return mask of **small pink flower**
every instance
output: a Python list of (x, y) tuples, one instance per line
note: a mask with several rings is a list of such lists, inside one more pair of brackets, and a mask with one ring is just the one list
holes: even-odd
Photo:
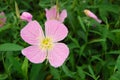
[(94, 13), (89, 10), (85, 9), (87, 10), (84, 10), (84, 12), (87, 16), (92, 18), (96, 20), (96, 21), (100, 23), (103, 22), (99, 19), (98, 18)]
[(20, 15), (20, 19), (24, 20), (29, 22), (32, 21), (32, 15), (31, 14), (27, 12), (23, 12), (21, 16)]
[(22, 54), (28, 58), (31, 62), (36, 63), (41, 63), (46, 59), (48, 60), (50, 64), (54, 67), (58, 67), (62, 65), (68, 56), (69, 54), (69, 48), (64, 43), (58, 42), (62, 40), (67, 36), (68, 32), (68, 31), (65, 25), (60, 22), (56, 20), (50, 20), (46, 21), (45, 26), (45, 35), (41, 27), (38, 22), (34, 20), (34, 21), (29, 22), (21, 31), (21, 36), (24, 41), (32, 45), (22, 50)]
[(59, 13), (57, 9), (57, 6), (55, 6), (51, 7), (48, 11), (48, 9), (45, 9), (46, 12), (46, 16), (47, 20), (53, 20), (53, 19), (57, 20), (61, 22), (65, 21), (64, 20), (67, 16), (67, 11), (65, 9), (63, 10), (62, 11), (59, 15)]
[(1, 27), (5, 24), (6, 20), (6, 17), (4, 12), (1, 12), (0, 15), (0, 27)]

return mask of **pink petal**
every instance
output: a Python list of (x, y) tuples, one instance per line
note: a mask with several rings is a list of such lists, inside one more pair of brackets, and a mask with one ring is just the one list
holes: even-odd
[(21, 34), (22, 39), (26, 42), (33, 45), (39, 45), (40, 39), (42, 39), (44, 36), (43, 32), (41, 27), (37, 21), (32, 21), (30, 22), (22, 29), (20, 34)]
[(63, 10), (60, 15), (60, 19), (59, 19), (62, 23), (64, 20), (67, 16), (67, 11), (65, 10)]
[(30, 46), (22, 50), (22, 53), (25, 57), (26, 55), (27, 60), (28, 59), (33, 63), (42, 63), (46, 58), (46, 51), (41, 50), (39, 47), (40, 46)]
[(55, 42), (63, 40), (67, 35), (68, 34), (68, 30), (66, 26), (60, 22), (56, 20), (48, 20), (47, 22), (46, 20), (45, 26), (46, 36), (51, 37), (53, 40)]
[(29, 22), (32, 21), (32, 15), (31, 14), (27, 12), (23, 12), (21, 16), (20, 17), (21, 19)]
[(46, 16), (47, 20), (55, 19), (57, 15), (57, 11), (56, 6), (53, 6), (53, 7), (48, 10), (49, 9), (45, 9), (46, 13)]
[(6, 17), (4, 12), (1, 12), (0, 15), (0, 27), (1, 27), (5, 24), (6, 20)]
[(50, 63), (53, 67), (58, 67), (62, 65), (68, 56), (69, 54), (69, 48), (67, 47), (68, 46), (63, 43), (55, 43), (55, 44), (52, 50), (48, 51), (48, 59)]
[(103, 21), (101, 20), (97, 18), (98, 19), (94, 19), (99, 23), (101, 23)]

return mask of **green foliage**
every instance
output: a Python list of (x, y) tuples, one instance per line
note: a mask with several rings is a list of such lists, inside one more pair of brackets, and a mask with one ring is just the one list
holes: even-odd
[[(118, 0), (0, 0), (0, 12), (4, 11), (7, 18), (7, 21), (3, 27), (0, 27), (0, 80), (119, 80), (120, 78), (120, 7), (119, 5), (120, 1)], [(23, 48), (28, 46), (28, 44), (21, 39), (20, 34), (20, 30), (28, 23), (19, 19), (21, 13), (25, 11), (26, 11), (30, 12), (33, 16), (33, 20), (37, 20), (41, 25), (44, 25), (46, 19), (45, 14), (45, 8), (49, 8), (57, 3), (58, 6), (60, 11), (64, 9), (68, 10), (67, 11), (67, 18), (66, 18), (64, 23), (67, 27), (69, 31), (68, 35), (63, 42), (68, 45), (70, 52), (69, 56), (62, 66), (58, 68), (55, 68), (44, 62), (39, 64), (30, 63), (21, 53), (21, 51)], [(91, 18), (87, 17), (84, 13), (84, 9), (88, 9), (95, 13), (102, 22), (101, 24), (97, 22)]]
[(28, 60), (25, 58), (21, 68), (22, 68), (22, 72), (23, 74), (26, 78), (28, 80), (27, 73), (28, 75)]
[(4, 80), (8, 77), (7, 74), (0, 74), (0, 80)]
[(23, 49), (23, 47), (13, 43), (3, 43), (5, 44), (0, 44), (0, 51), (19, 51)]

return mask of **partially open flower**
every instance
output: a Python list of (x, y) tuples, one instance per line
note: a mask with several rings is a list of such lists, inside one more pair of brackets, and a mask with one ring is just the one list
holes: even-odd
[(58, 9), (57, 11), (57, 6), (54, 6), (52, 7), (48, 10), (49, 9), (45, 9), (46, 13), (46, 16), (47, 20), (54, 20), (52, 19), (57, 20), (59, 20), (57, 21), (63, 22), (64, 20), (67, 16), (67, 11), (65, 9), (61, 11), (63, 12), (59, 13)]
[(24, 20), (28, 22), (32, 21), (32, 15), (28, 12), (23, 12), (21, 16), (20, 15), (20, 19)]
[(5, 24), (6, 20), (6, 17), (4, 12), (1, 12), (0, 15), (0, 27), (1, 27)]
[(92, 18), (96, 20), (97, 22), (101, 23), (102, 22), (94, 13), (89, 10), (85, 9), (87, 10), (84, 10), (84, 12), (87, 16)]

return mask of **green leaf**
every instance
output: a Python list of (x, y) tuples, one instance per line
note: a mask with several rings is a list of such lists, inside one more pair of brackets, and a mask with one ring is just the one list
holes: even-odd
[[(68, 37), (72, 40), (70, 41), (74, 41), (73, 42), (76, 47), (80, 47), (78, 40), (77, 40), (71, 36), (69, 34)], [(69, 45), (69, 47), (70, 47), (70, 46)]]
[(76, 77), (75, 76), (74, 74), (76, 73), (70, 71), (67, 66), (63, 64), (62, 68), (66, 75), (72, 78)]
[[(43, 67), (43, 65), (41, 64), (33, 64), (31, 68), (30, 74), (30, 78), (28, 79), (33, 80), (37, 80), (39, 75), (41, 78), (41, 80), (43, 80), (42, 77), (45, 72), (42, 73), (41, 70)], [(40, 74), (40, 72), (41, 72), (41, 73)]]
[(107, 21), (105, 19), (108, 15), (108, 14), (104, 9), (100, 8), (99, 10), (100, 14), (100, 18), (101, 17), (103, 21)]
[(83, 44), (80, 48), (80, 50), (79, 54), (82, 55), (83, 55), (86, 45), (85, 43), (84, 46)]
[(86, 30), (85, 25), (84, 25), (82, 20), (80, 16), (78, 16), (78, 19), (81, 26), (84, 31), (86, 32)]
[(77, 70), (78, 74), (81, 78), (81, 79), (85, 80), (85, 74), (82, 68), (83, 67), (77, 67)]
[[(19, 58), (15, 57), (11, 54), (9, 54), (13, 52), (7, 52), (6, 57), (10, 62), (10, 63), (14, 68), (17, 72), (21, 74), (22, 72), (21, 68), (21, 64), (18, 59)], [(7, 68), (8, 68), (8, 67), (7, 66)]]
[(120, 29), (115, 29), (110, 32), (117, 33), (115, 32), (120, 32)]
[(89, 64), (88, 68), (91, 75), (95, 78), (95, 75), (93, 70), (91, 66)]
[(90, 73), (89, 76), (91, 76), (94, 80), (98, 80), (99, 76), (96, 77), (94, 72), (91, 66), (89, 64), (88, 68)]
[(120, 50), (113, 50), (115, 51), (111, 51), (106, 54), (120, 54)]
[(26, 78), (27, 79), (28, 67), (28, 60), (29, 59), (25, 58), (23, 63), (22, 66), (22, 70), (23, 74)]
[(2, 27), (0, 27), (0, 32), (1, 32), (10, 28), (11, 28), (12, 25), (8, 23), (9, 24), (6, 24)]
[(105, 17), (108, 17), (108, 13), (113, 14), (113, 13), (118, 14), (119, 12), (119, 7), (117, 5), (107, 4), (108, 5), (104, 4), (100, 4), (102, 5), (99, 5), (99, 10), (101, 18), (105, 21)]
[(29, 1), (29, 2), (27, 1), (28, 2), (24, 1), (21, 1), (21, 2), (25, 7), (30, 8), (32, 7), (28, 4), (30, 3), (30, 0)]
[(117, 59), (117, 63), (116, 66), (119, 72), (120, 70), (120, 54)]
[(75, 20), (76, 18), (75, 19), (75, 14), (73, 12), (69, 11), (68, 12), (68, 19), (69, 23), (71, 26), (72, 31), (73, 33), (76, 32), (77, 26), (79, 26), (75, 24), (77, 24), (77, 20)]
[(54, 78), (55, 79), (60, 80), (60, 74), (58, 70), (56, 68), (50, 67), (50, 71)]
[(69, 57), (70, 58), (69, 61), (71, 65), (72, 71), (75, 67), (75, 63), (74, 54), (72, 50)]
[[(88, 37), (87, 33), (81, 30), (77, 32), (78, 36), (82, 39), (87, 43), (87, 37)], [(77, 40), (77, 39), (76, 38), (76, 40)]]
[(95, 34), (101, 35), (101, 33), (97, 31), (93, 30), (89, 30), (89, 32), (91, 32)]
[(107, 40), (103, 39), (93, 39), (95, 40), (90, 40), (92, 41), (88, 42), (89, 44), (99, 42), (105, 42)]
[(0, 51), (19, 51), (23, 49), (23, 47), (19, 45), (12, 43), (3, 43), (5, 44), (0, 44)]
[(7, 80), (5, 79), (9, 76), (6, 74), (0, 74), (0, 80)]
[(112, 75), (109, 80), (120, 80), (120, 72), (118, 71)]
[(20, 14), (17, 2), (15, 2), (15, 8), (16, 14), (19, 19), (20, 15)]

